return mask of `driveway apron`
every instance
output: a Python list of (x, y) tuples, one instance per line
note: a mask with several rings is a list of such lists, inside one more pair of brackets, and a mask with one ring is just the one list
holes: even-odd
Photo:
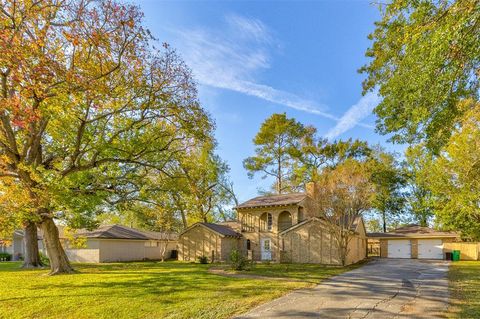
[(378, 318), (417, 318), (421, 319), (436, 318), (441, 318), (447, 309), (449, 296), (447, 275), (449, 263), (444, 261), (432, 261), (409, 259), (376, 259), (362, 267), (328, 279), (312, 289), (306, 289), (298, 290), (258, 307), (243, 315), (236, 317), (237, 319), (258, 318)]

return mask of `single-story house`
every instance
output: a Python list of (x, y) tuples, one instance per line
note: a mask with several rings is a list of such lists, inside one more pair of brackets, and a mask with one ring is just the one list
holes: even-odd
[(177, 244), (178, 236), (173, 233), (157, 232), (135, 229), (120, 225), (107, 225), (92, 231), (81, 230), (76, 232), (74, 236), (77, 238), (85, 238), (87, 242), (80, 248), (72, 247), (67, 239), (64, 241), (65, 251), (70, 261), (94, 263), (129, 261), (154, 260), (168, 259), (177, 248)]
[[(0, 253), (7, 253), (11, 255), (13, 261), (19, 260), (23, 258), (25, 253), (25, 245), (23, 240), (24, 238), (24, 230), (15, 230), (11, 239), (0, 240)], [(38, 243), (39, 251), (43, 254), (45, 254), (45, 248), (43, 244), (42, 236), (39, 233), (38, 238)]]
[(367, 233), (368, 239), (378, 240), (380, 243), (380, 257), (387, 258), (437, 259), (445, 259), (445, 254), (448, 250), (446, 247), (448, 243), (459, 241), (460, 237), (457, 233), (440, 231), (427, 227), (423, 227), (415, 224), (411, 224), (385, 233)]
[[(174, 233), (146, 231), (132, 228), (120, 225), (106, 225), (92, 231), (84, 230), (78, 230), (72, 235), (75, 237), (85, 239), (81, 248), (74, 245), (70, 242), (71, 237), (65, 235), (65, 230), (63, 226), (58, 226), (60, 240), (70, 261), (79, 262), (95, 263), (125, 261), (158, 260), (172, 258), (172, 252), (177, 250), (178, 235)], [(5, 252), (9, 253), (13, 256), (13, 260), (17, 260), (24, 256), (25, 251), (24, 236), (23, 230), (15, 231), (11, 240), (3, 241), (8, 245), (0, 245), (0, 252)], [(39, 245), (39, 249), (42, 254), (47, 255), (45, 247), (43, 243), (41, 230), (38, 231)]]
[[(224, 223), (198, 223), (191, 226), (179, 235), (179, 260), (193, 261), (202, 256), (208, 257), (212, 261), (227, 261), (231, 251), (235, 248), (250, 259), (256, 261), (268, 261), (302, 263), (340, 264), (339, 251), (331, 232), (325, 221), (317, 213), (312, 202), (316, 197), (317, 186), (313, 183), (309, 183), (306, 188), (306, 192), (263, 196), (253, 198), (237, 206), (238, 220)], [(346, 263), (351, 264), (366, 258), (367, 250), (367, 243), (365, 227), (361, 215), (344, 222), (349, 225), (351, 234)]]

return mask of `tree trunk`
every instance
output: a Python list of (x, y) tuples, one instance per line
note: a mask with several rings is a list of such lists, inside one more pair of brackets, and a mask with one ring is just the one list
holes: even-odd
[(48, 217), (44, 217), (41, 226), (43, 233), (51, 268), (50, 275), (55, 275), (60, 274), (71, 273), (74, 271), (69, 262), (65, 252), (60, 242), (59, 237), (59, 233), (57, 228), (52, 219)]
[(427, 218), (426, 214), (424, 213), (422, 213), (420, 219), (420, 226), (424, 227), (428, 227)]
[(183, 227), (184, 229), (188, 228), (188, 224), (185, 212), (183, 209), (180, 210), (181, 214), (182, 221)]
[(25, 254), (23, 263), (22, 268), (33, 268), (42, 267), (43, 265), (40, 258), (38, 244), (37, 227), (34, 222), (28, 222), (24, 228), (24, 234)]
[(384, 234), (385, 233), (387, 232), (386, 219), (386, 213), (384, 212), (382, 212), (383, 229)]
[(280, 194), (282, 193), (282, 179), (281, 162), (279, 158), (278, 162), (278, 166), (277, 171), (278, 169), (277, 175), (278, 173), (277, 180), (277, 193)]
[(161, 262), (164, 262), (165, 258), (166, 249), (167, 249), (169, 241), (167, 240), (165, 244), (164, 242), (164, 245), (161, 251)]

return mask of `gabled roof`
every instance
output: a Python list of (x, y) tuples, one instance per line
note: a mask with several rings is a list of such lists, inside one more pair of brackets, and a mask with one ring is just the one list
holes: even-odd
[(181, 235), (193, 228), (196, 227), (201, 226), (199, 227), (204, 227), (224, 237), (231, 237), (238, 238), (242, 237), (242, 235), (231, 228), (231, 227), (224, 225), (217, 224), (213, 223), (199, 222), (200, 223), (196, 223), (183, 231), (180, 235)]
[(217, 223), (219, 225), (230, 227), (232, 229), (237, 232), (241, 232), (241, 229), (242, 227), (240, 222), (235, 220), (228, 220), (230, 221), (226, 221)]
[[(281, 230), (280, 234), (286, 233), (292, 230), (302, 226), (310, 222), (315, 221), (325, 222), (325, 218), (321, 217), (311, 217), (282, 231)], [(353, 232), (356, 232), (356, 230), (362, 218), (360, 215), (354, 217), (355, 219), (350, 226), (350, 230)], [(349, 220), (345, 217), (342, 222), (346, 222)]]
[(280, 235), (286, 233), (290, 232), (291, 231), (304, 225), (313, 221), (325, 221), (321, 218), (317, 217), (311, 217), (299, 223), (295, 224), (288, 228), (284, 230), (279, 233)]
[(290, 205), (297, 204), (303, 200), (307, 197), (307, 193), (290, 193), (288, 194), (269, 195), (256, 197), (245, 202), (235, 207), (236, 209), (255, 208), (265, 207), (280, 206), (285, 206)]
[(395, 229), (395, 230), (384, 233), (369, 233), (366, 235), (370, 238), (395, 238), (414, 237), (412, 238), (419, 237), (459, 237), (458, 233), (452, 232), (438, 231), (432, 228), (427, 227), (423, 227), (419, 225), (415, 224), (411, 224), (406, 226)]
[(102, 226), (92, 231), (80, 230), (76, 232), (75, 236), (82, 237), (90, 238), (113, 239), (119, 239), (142, 240), (176, 240), (177, 235), (173, 233), (154, 232), (152, 231), (140, 230), (128, 227), (121, 225), (108, 225), (106, 226)]

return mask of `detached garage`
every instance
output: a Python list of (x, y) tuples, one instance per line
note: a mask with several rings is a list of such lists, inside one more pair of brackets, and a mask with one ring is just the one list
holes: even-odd
[(380, 240), (380, 257), (386, 258), (425, 259), (445, 259), (444, 244), (457, 241), (459, 240), (459, 235), (455, 233), (438, 231), (427, 227), (422, 227), (418, 225), (408, 225), (386, 233), (368, 233), (368, 239)]
[(85, 238), (85, 243), (81, 248), (77, 247), (73, 247), (67, 238), (63, 238), (63, 244), (67, 255), (70, 261), (76, 262), (95, 263), (130, 261), (157, 260), (170, 258), (172, 254), (172, 250), (176, 250), (178, 237), (175, 233), (157, 232), (135, 229), (120, 225), (107, 225), (92, 231), (82, 230), (77, 231), (74, 235), (77, 238)]

